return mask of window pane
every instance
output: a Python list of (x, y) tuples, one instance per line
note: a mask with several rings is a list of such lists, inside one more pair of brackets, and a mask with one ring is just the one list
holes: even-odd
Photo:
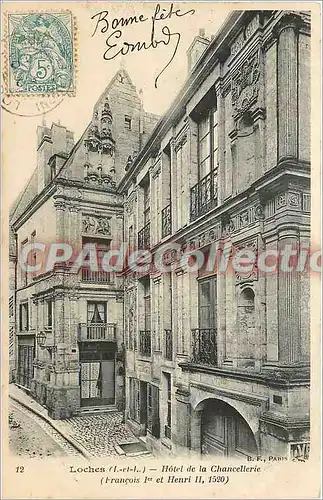
[(204, 159), (210, 155), (210, 136), (209, 134), (203, 138), (200, 142), (199, 148), (200, 162), (201, 163), (202, 163)]
[(200, 121), (199, 126), (199, 139), (201, 139), (208, 131), (209, 133), (209, 116), (207, 116)]
[(211, 297), (211, 293), (210, 282), (206, 282), (204, 283), (200, 283), (199, 289), (200, 291), (200, 297), (199, 295), (200, 302), (199, 313), (200, 319), (199, 317), (200, 328), (210, 328), (210, 313)]
[(218, 146), (218, 126), (215, 126), (213, 129), (213, 150), (216, 150)]
[(94, 303), (89, 303), (87, 304), (88, 318), (88, 322), (91, 322), (94, 314), (94, 310), (95, 306)]
[(100, 303), (99, 302), (97, 306), (98, 308), (98, 313), (101, 320), (104, 321), (105, 319), (105, 304)]
[(48, 326), (52, 326), (52, 305), (53, 305), (52, 301), (48, 301), (47, 306), (48, 304)]
[(200, 179), (201, 179), (207, 175), (210, 171), (210, 157), (208, 157), (205, 161), (200, 164)]
[(213, 154), (213, 163), (214, 169), (216, 169), (218, 164), (218, 150), (216, 149)]
[(216, 108), (214, 111), (213, 109), (213, 125), (217, 124), (218, 122), (218, 112)]
[(210, 287), (210, 283), (208, 280), (207, 282), (201, 283), (200, 284), (200, 305), (203, 306), (209, 306), (210, 304), (211, 296)]

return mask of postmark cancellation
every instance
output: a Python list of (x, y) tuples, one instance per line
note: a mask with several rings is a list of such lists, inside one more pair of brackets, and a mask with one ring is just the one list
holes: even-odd
[(6, 51), (7, 93), (12, 94), (28, 95), (43, 94), (69, 94), (75, 91), (76, 36), (76, 28), (74, 18), (70, 11), (62, 11), (60, 12), (39, 12), (7, 13), (6, 26)]

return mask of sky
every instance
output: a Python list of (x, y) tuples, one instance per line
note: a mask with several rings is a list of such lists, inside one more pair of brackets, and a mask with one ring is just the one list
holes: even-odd
[[(167, 39), (160, 31), (165, 24), (172, 33), (180, 33), (181, 37), (173, 60), (158, 79), (157, 88), (154, 88), (155, 78), (167, 63), (173, 54), (177, 37), (172, 37), (168, 46), (160, 43), (157, 47), (116, 56), (113, 60), (105, 60), (103, 56), (107, 48), (106, 39), (114, 31), (112, 27), (113, 19), (127, 18), (141, 15), (145, 21), (123, 27), (117, 25), (122, 31), (120, 41), (112, 38), (118, 47), (110, 50), (110, 55), (122, 47), (122, 42), (150, 41), (153, 15), (156, 7), (156, 3), (113, 3), (103, 2), (95, 3), (90, 1), (74, 3), (59, 2), (59, 10), (70, 9), (76, 17), (77, 35), (76, 88), (75, 97), (65, 97), (55, 109), (46, 113), (44, 117), (48, 126), (58, 121), (74, 132), (76, 142), (91, 119), (94, 104), (116, 72), (121, 66), (126, 69), (138, 91), (143, 89), (144, 110), (161, 115), (166, 111), (184, 83), (187, 75), (187, 49), (201, 28), (205, 29), (206, 36), (214, 35), (232, 9), (232, 4), (182, 3), (174, 3), (174, 9), (180, 9), (180, 14), (194, 8), (194, 13), (179, 17), (175, 15), (171, 17), (155, 23), (155, 40)], [(6, 202), (12, 203), (24, 187), (36, 165), (36, 130), (43, 120), (42, 116), (21, 117), (2, 110), (3, 126), (3, 153), (4, 161), (3, 184)], [(98, 26), (93, 36), (100, 11), (107, 11), (108, 27), (104, 20)], [(58, 4), (46, 3), (46, 9), (56, 12)], [(160, 4), (166, 15), (169, 11), (170, 3), (166, 2)], [(18, 8), (26, 11), (27, 2)], [(108, 28), (104, 34), (100, 32), (103, 27)], [(28, 1), (28, 9), (32, 9), (32, 3)], [(14, 3), (15, 11), (20, 4)], [(6, 4), (8, 12), (11, 4)]]

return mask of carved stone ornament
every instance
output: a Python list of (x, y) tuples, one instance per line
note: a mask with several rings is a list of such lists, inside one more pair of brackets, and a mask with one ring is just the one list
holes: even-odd
[(254, 55), (250, 57), (243, 63), (241, 67), (232, 77), (231, 87), (232, 89), (232, 102), (234, 110), (234, 115), (238, 116), (242, 114), (250, 108), (257, 101), (259, 90), (260, 62), (260, 49)]
[(301, 208), (301, 193), (297, 192), (289, 192), (288, 195), (288, 203), (290, 207), (297, 208)]
[(96, 234), (107, 235), (111, 234), (111, 228), (110, 219), (106, 217), (101, 216), (87, 215), (83, 215), (82, 220), (83, 233), (92, 234)]
[(175, 146), (175, 152), (176, 152), (181, 148), (182, 148), (185, 143), (187, 142), (187, 133), (183, 133), (176, 141)]
[(246, 44), (247, 41), (259, 27), (259, 16), (257, 15), (252, 18), (252, 19), (249, 23), (244, 29), (237, 37), (232, 44), (231, 48), (231, 52), (232, 56), (236, 55)]
[[(235, 270), (236, 282), (237, 285), (247, 282), (258, 280), (258, 270), (257, 266), (256, 261), (250, 270), (246, 271), (240, 273)], [(235, 246), (235, 253), (239, 251), (243, 252), (244, 251), (251, 251), (254, 255), (258, 256), (258, 244), (257, 237), (251, 240)]]
[(59, 199), (55, 199), (54, 206), (56, 210), (60, 210), (64, 211), (66, 207), (66, 203), (65, 200)]
[(108, 99), (106, 96), (104, 104), (94, 110), (92, 121), (85, 139), (84, 144), (88, 152), (99, 152), (113, 156), (115, 151), (115, 142), (112, 135), (112, 113)]
[(88, 161), (85, 165), (85, 172), (84, 179), (86, 183), (92, 186), (107, 189), (105, 188), (111, 189), (115, 189), (116, 185), (116, 182), (113, 176), (114, 172), (106, 173), (102, 172), (102, 165), (96, 166), (96, 167), (91, 164)]

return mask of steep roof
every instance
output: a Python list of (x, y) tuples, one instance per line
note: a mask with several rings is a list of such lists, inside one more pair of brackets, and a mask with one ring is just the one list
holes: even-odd
[[(10, 224), (13, 224), (17, 220), (40, 193), (38, 193), (38, 176), (37, 167), (36, 167), (26, 185), (11, 206), (9, 213)], [(91, 120), (84, 130), (79, 139), (72, 148), (68, 157), (57, 173), (54, 179), (64, 177), (67, 170), (71, 165), (80, 146), (83, 142), (85, 137), (92, 122)], [(126, 69), (120, 68), (115, 74), (97, 100), (93, 107), (93, 108), (97, 107), (113, 86), (120, 74), (129, 84), (135, 88), (135, 87)], [(159, 116), (152, 113), (144, 112), (144, 130), (145, 128), (144, 142), (149, 138), (153, 129), (160, 118)]]
[(28, 207), (38, 194), (38, 177), (37, 168), (35, 168), (29, 180), (19, 195), (11, 206), (9, 212), (9, 219), (11, 224), (21, 216), (26, 209)]

